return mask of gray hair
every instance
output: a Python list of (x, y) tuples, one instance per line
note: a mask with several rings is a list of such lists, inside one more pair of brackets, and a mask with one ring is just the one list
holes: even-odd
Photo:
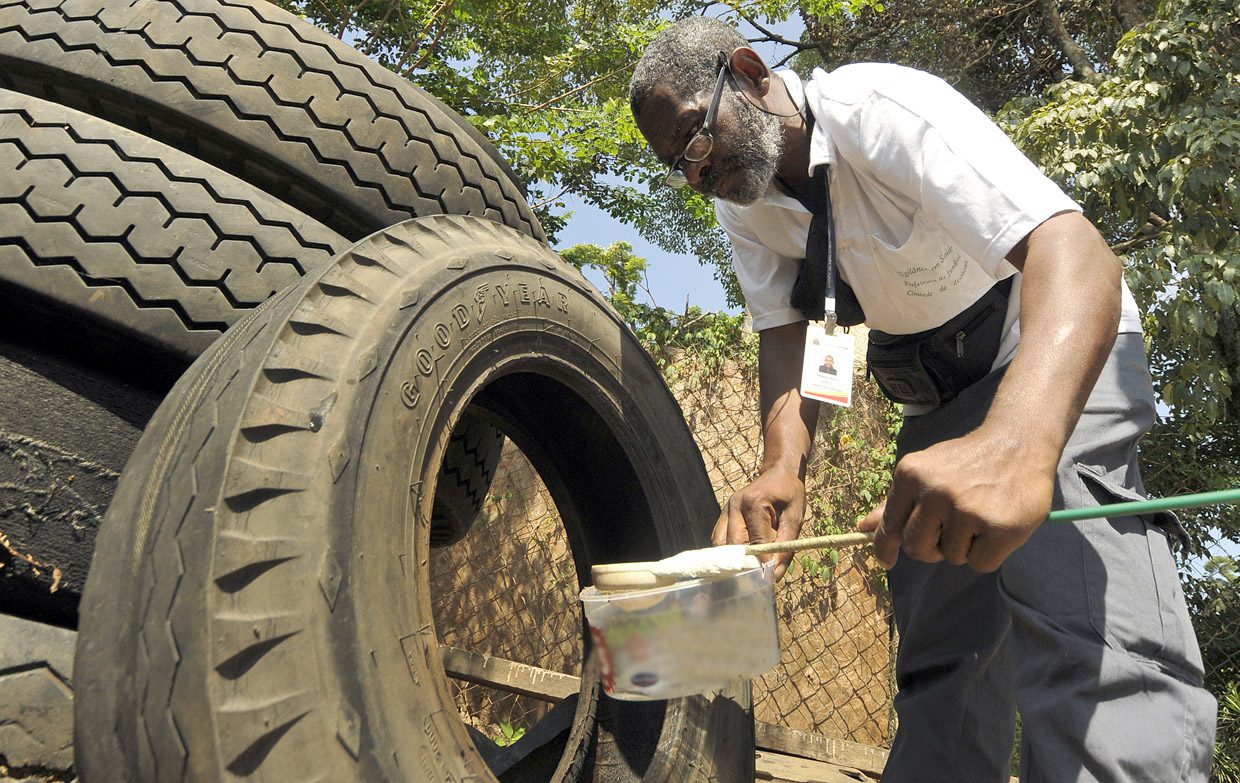
[(679, 21), (662, 32), (648, 47), (635, 68), (629, 84), (630, 105), (634, 115), (639, 116), (642, 104), (658, 84), (666, 84), (679, 97), (687, 97), (712, 87), (718, 73), (718, 52), (730, 55), (736, 48), (749, 46), (748, 41), (732, 26), (713, 18), (696, 16)]

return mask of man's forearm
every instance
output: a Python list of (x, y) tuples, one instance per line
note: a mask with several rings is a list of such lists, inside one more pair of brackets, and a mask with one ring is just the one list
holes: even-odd
[(1053, 470), (1074, 428), (1114, 342), (1120, 313), (1120, 263), (1093, 227), (1080, 214), (1072, 213), (1051, 218), (1030, 235), (1016, 260), (1023, 269), (1021, 301), (1021, 342), (983, 426), (997, 436), (1004, 432), (1018, 438), (1044, 467)]
[(803, 481), (819, 412), (819, 403), (802, 397), (799, 392), (806, 325), (802, 322), (766, 330), (760, 333), (759, 358), (760, 396), (764, 451), (761, 471), (789, 470)]

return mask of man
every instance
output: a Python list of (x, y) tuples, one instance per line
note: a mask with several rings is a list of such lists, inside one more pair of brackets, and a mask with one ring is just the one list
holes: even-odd
[(831, 354), (826, 354), (823, 359), (822, 364), (818, 367), (818, 372), (829, 375), (836, 375), (837, 373), (834, 364), (834, 356)]
[(668, 180), (716, 197), (717, 215), (732, 241), (735, 270), (758, 332), (764, 456), (759, 476), (730, 499), (714, 530), (715, 543), (796, 539), (805, 508), (804, 476), (819, 409), (799, 393), (808, 309), (800, 285), (821, 255), (801, 264), (824, 215), (832, 215), (828, 280), (842, 303), (850, 290), (873, 333), (868, 364), (891, 397), (907, 402), (891, 491), (860, 528), (876, 531), (875, 554), (888, 567), (901, 646), (897, 667), (899, 727), (883, 781), (1000, 781), (1008, 777), (1016, 708), (1022, 715), (1021, 777), (1027, 781), (1207, 779), (1217, 705), (1201, 686), (1202, 666), (1167, 543), (1173, 517), (1043, 524), (1051, 508), (1089, 506), (1140, 496), (1135, 446), (1156, 416), (1135, 304), (1122, 281), (1119, 262), (1077, 206), (1037, 170), (985, 116), (938, 78), (898, 66), (867, 64), (816, 72), (805, 86), (791, 73), (773, 73), (732, 27), (698, 17), (670, 27), (649, 47), (630, 82), (630, 100), (639, 129), (669, 170)]

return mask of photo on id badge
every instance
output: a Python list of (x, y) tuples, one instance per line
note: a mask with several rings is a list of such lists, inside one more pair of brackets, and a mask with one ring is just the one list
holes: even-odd
[(852, 336), (837, 329), (834, 334), (827, 335), (822, 322), (810, 322), (807, 326), (806, 340), (804, 349), (801, 394), (807, 398), (846, 407), (851, 404), (854, 353)]

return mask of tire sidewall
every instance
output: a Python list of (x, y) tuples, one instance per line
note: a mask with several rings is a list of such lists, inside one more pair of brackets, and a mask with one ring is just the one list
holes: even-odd
[[(463, 248), (457, 257), (469, 261), (462, 273), (425, 287), (439, 289), (419, 312), (400, 325), (394, 348), (380, 352), (392, 358), (376, 380), (374, 402), (364, 407), (366, 421), (355, 432), (365, 432), (357, 461), (358, 483), (351, 503), (353, 523), (348, 587), (356, 632), (353, 656), (374, 666), (360, 670), (359, 688), (371, 729), (389, 735), (375, 745), (402, 749), (415, 740), (422, 746), (413, 754), (428, 779), (447, 779), (449, 775), (481, 774), (486, 768), (476, 753), (447, 754), (445, 747), (469, 748), (470, 742), (457, 718), (438, 652), (427, 579), (429, 502), (435, 488), (431, 485), (446, 439), (469, 400), (483, 387), (506, 375), (534, 369), (573, 389), (609, 422), (619, 441), (633, 449), (629, 461), (648, 468), (643, 482), (672, 496), (666, 474), (652, 469), (664, 461), (652, 453), (671, 446), (649, 395), (659, 387), (644, 381), (625, 389), (624, 357), (636, 348), (625, 329), (568, 271)], [(652, 551), (675, 551), (682, 526), (656, 523), (650, 532), (665, 531), (666, 541), (651, 540)], [(577, 552), (577, 566), (580, 573), (585, 552)]]

